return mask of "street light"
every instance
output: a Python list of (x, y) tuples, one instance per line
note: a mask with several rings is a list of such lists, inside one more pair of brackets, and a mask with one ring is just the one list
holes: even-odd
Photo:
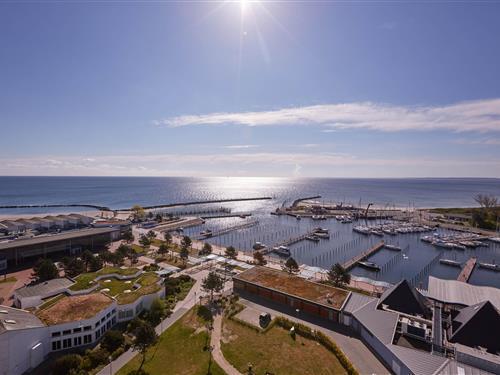
[(113, 362), (112, 356), (109, 356), (108, 360), (109, 358), (110, 373), (110, 375), (114, 374), (113, 373), (112, 368), (112, 360)]

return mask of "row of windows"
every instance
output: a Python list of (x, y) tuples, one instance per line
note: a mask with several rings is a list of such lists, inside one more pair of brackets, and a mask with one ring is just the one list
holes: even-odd
[[(62, 340), (53, 341), (52, 344), (52, 349), (53, 351), (62, 349), (66, 349), (70, 348), (74, 346), (78, 346), (82, 345), (82, 336), (77, 336), (79, 337), (74, 337), (73, 340), (71, 338), (67, 338)], [(88, 344), (92, 342), (92, 335), (88, 334), (83, 336), (83, 344)]]
[[(62, 335), (68, 335), (72, 333), (78, 333), (82, 332), (82, 327), (77, 327), (79, 328), (75, 328), (72, 330), (66, 330), (62, 331)], [(52, 337), (57, 337), (61, 336), (61, 332), (59, 331), (55, 332), (52, 332)], [(88, 331), (92, 329), (92, 327), (90, 326), (85, 326), (84, 328), (83, 326), (83, 331)]]

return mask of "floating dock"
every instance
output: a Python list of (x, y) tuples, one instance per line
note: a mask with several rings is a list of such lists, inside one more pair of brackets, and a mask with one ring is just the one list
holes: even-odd
[(477, 260), (477, 258), (473, 257), (471, 257), (465, 264), (462, 270), (457, 278), (458, 281), (467, 282), (468, 282), (469, 279), (475, 267)]
[(349, 270), (353, 268), (359, 261), (362, 261), (375, 253), (384, 247), (385, 244), (383, 240), (371, 248), (352, 258), (346, 262), (342, 265), (344, 269)]
[(258, 220), (254, 220), (245, 223), (228, 227), (215, 231), (212, 232), (210, 236), (202, 235), (194, 236), (192, 237), (196, 239), (197, 240), (205, 239), (222, 235), (228, 233), (232, 231), (248, 228), (253, 226), (258, 225), (259, 221)]
[(218, 214), (209, 215), (205, 215), (199, 216), (203, 219), (208, 219), (227, 218), (235, 217), (246, 218), (252, 216), (252, 214), (248, 212), (241, 212), (239, 213), (225, 213), (217, 215)]

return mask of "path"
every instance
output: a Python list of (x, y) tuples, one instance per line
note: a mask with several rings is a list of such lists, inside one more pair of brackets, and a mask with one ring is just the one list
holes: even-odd
[[(208, 274), (208, 271), (201, 271), (194, 275), (189, 275), (197, 281), (191, 289), (185, 299), (177, 303), (173, 310), (172, 315), (168, 318), (164, 319), (155, 329), (157, 334), (161, 334), (181, 318), (190, 309), (195, 305), (199, 297), (202, 293), (201, 286), (203, 278)], [(139, 353), (130, 349), (129, 350), (107, 365), (96, 374), (99, 375), (108, 375), (115, 374)]]
[(222, 313), (217, 313), (214, 316), (213, 326), (213, 330), (211, 334), (211, 339), (212, 355), (215, 362), (224, 370), (227, 375), (241, 375), (241, 373), (232, 366), (225, 358), (222, 352), (221, 347), (222, 325)]

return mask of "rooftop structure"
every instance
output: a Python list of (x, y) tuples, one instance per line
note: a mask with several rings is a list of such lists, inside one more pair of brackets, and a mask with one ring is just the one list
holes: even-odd
[(423, 317), (431, 317), (430, 302), (423, 295), (409, 284), (406, 280), (402, 280), (391, 288), (386, 290), (379, 299), (378, 307), (383, 305), (392, 310), (412, 315), (419, 315)]
[(0, 308), (0, 334), (5, 331), (11, 331), (18, 330), (41, 327), (45, 326), (41, 320), (37, 317), (31, 313), (27, 311), (2, 305)]
[(77, 296), (64, 297), (60, 299), (55, 303), (47, 307), (36, 312), (37, 317), (48, 325), (53, 325), (76, 321), (83, 320), (91, 318), (99, 312), (113, 303), (113, 299), (102, 293), (94, 293), (92, 294)]
[(43, 282), (33, 285), (20, 288), (15, 291), (16, 295), (23, 298), (37, 296), (44, 296), (44, 298), (52, 296), (59, 293), (63, 290), (69, 287), (75, 283), (67, 278), (58, 278)]
[(426, 292), (427, 297), (446, 303), (451, 304), (466, 306), (474, 305), (484, 301), (490, 301), (496, 308), (500, 310), (500, 289), (486, 286), (476, 286), (466, 283), (454, 280), (448, 280), (440, 279), (429, 275), (429, 280), (427, 294)]
[(485, 301), (478, 304), (464, 308), (453, 319), (450, 335), (450, 341), (460, 343), (472, 347), (481, 347), (493, 354), (500, 352), (500, 314), (490, 301)]
[(343, 305), (349, 295), (348, 291), (317, 283), (307, 281), (302, 278), (281, 271), (275, 270), (265, 267), (255, 267), (245, 271), (233, 278), (254, 284), (258, 286), (273, 290), (316, 303), (321, 305), (339, 310)]

